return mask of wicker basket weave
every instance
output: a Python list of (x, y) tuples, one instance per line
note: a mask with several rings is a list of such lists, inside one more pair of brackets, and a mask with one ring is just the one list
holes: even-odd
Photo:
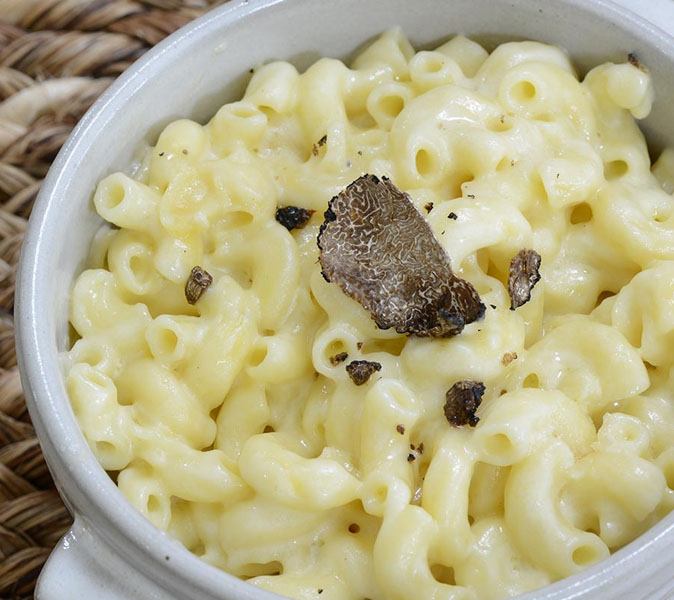
[(150, 47), (221, 0), (0, 0), (0, 599), (32, 598), (37, 577), (52, 548), (70, 525), (71, 519), (54, 488), (27, 413), (16, 364), (12, 315), (16, 266), (28, 216), (42, 180), (56, 154), (78, 120), (113, 79)]

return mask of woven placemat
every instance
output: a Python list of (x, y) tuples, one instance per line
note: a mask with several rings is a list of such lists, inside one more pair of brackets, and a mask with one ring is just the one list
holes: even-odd
[(28, 216), (42, 180), (56, 154), (78, 120), (113, 79), (148, 49), (175, 30), (222, 0), (0, 0), (0, 600), (32, 598), (36, 579), (51, 550), (70, 525), (71, 519), (54, 488), (26, 409), (16, 364), (12, 315), (16, 266)]

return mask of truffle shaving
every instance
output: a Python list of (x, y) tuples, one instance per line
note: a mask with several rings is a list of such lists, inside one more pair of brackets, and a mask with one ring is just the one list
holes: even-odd
[(633, 66), (641, 70), (641, 71), (648, 72), (648, 71), (639, 59), (637, 54), (635, 52), (631, 52), (629, 53), (628, 54), (628, 62)]
[(466, 380), (455, 383), (446, 393), (446, 401), (444, 407), (444, 413), (449, 423), (455, 426), (469, 425), (473, 427), (479, 422), (479, 418), (475, 414), (481, 403), (482, 397), (485, 391), (484, 383)]
[(195, 266), (191, 271), (190, 275), (186, 283), (184, 292), (186, 299), (189, 304), (194, 305), (200, 298), (213, 281), (213, 277), (205, 270), (199, 266)]
[(348, 357), (348, 353), (346, 352), (340, 352), (330, 357), (329, 360), (332, 366), (336, 366), (342, 362), (344, 362)]
[(359, 386), (365, 384), (374, 373), (380, 371), (382, 367), (380, 363), (372, 361), (360, 360), (355, 360), (346, 365), (346, 371), (355, 385)]
[(483, 317), (485, 309), (475, 288), (453, 274), (449, 259), (425, 220), (414, 206), (408, 195), (397, 189), (389, 179), (364, 174), (329, 202), (318, 237), (323, 278), (338, 284), (346, 294), (358, 301), (370, 314), (380, 329), (394, 328), (399, 333), (420, 336), (447, 337), (460, 333), (465, 325)]
[(285, 206), (277, 209), (275, 216), (276, 221), (278, 222), (290, 231), (294, 229), (301, 229), (306, 225), (315, 211), (314, 210), (291, 206)]
[(510, 266), (508, 284), (509, 293), (511, 300), (511, 310), (514, 310), (530, 300), (533, 288), (540, 279), (540, 275), (539, 271), (541, 263), (541, 257), (535, 250), (523, 249), (511, 261)]

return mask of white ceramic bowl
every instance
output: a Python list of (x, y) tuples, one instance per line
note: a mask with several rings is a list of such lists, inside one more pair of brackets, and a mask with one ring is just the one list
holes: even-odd
[[(54, 163), (35, 205), (24, 247), (17, 288), (19, 361), (28, 404), (46, 458), (61, 493), (75, 517), (75, 523), (51, 557), (38, 584), (37, 597), (44, 600), (217, 599), (278, 599), (205, 564), (151, 525), (128, 504), (94, 458), (78, 428), (67, 397), (59, 364), (59, 352), (66, 349), (68, 295), (99, 223), (90, 200), (97, 181), (112, 171), (126, 168), (142, 141), (153, 142), (163, 126), (179, 116), (207, 120), (221, 104), (241, 94), (250, 66), (274, 58), (287, 59), (304, 69), (321, 55), (343, 57), (386, 28), (399, 24), (416, 45), (431, 44), (459, 31), (490, 45), (510, 39), (535, 39), (566, 47), (582, 69), (609, 60), (624, 61), (628, 51), (635, 51), (652, 72), (657, 94), (655, 108), (644, 127), (654, 148), (674, 141), (674, 40), (636, 16), (602, 0), (234, 0), (162, 42), (119, 79), (85, 117)], [(628, 598), (656, 600), (674, 597), (674, 513), (609, 559), (576, 576), (520, 598), (543, 600)]]

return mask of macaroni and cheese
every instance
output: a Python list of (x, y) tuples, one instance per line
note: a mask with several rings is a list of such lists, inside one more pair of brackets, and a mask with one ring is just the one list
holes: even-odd
[[(84, 436), (125, 497), (147, 518), (206, 561), (253, 584), (292, 598), (331, 600), (492, 600), (513, 596), (578, 572), (634, 539), (674, 508), (674, 152), (667, 150), (653, 166), (636, 120), (648, 115), (654, 94), (648, 71), (635, 60), (598, 66), (580, 81), (564, 51), (532, 41), (501, 44), (492, 53), (461, 35), (431, 51), (415, 51), (399, 30), (391, 30), (369, 45), (350, 65), (325, 57), (301, 74), (288, 62), (272, 62), (256, 68), (242, 100), (224, 105), (206, 126), (184, 119), (168, 124), (133, 175), (116, 172), (101, 181), (93, 199), (97, 211), (109, 224), (95, 237), (89, 265), (73, 286), (70, 321), (78, 336), (67, 356), (67, 388)], [(329, 200), (364, 173), (387, 177), (410, 197), (450, 259), (453, 271), (478, 291), (486, 313), (453, 338), (416, 337), (377, 327), (367, 310), (322, 276), (317, 236)], [(540, 277), (528, 303), (511, 311), (507, 286), (510, 261), (525, 247), (541, 256)], [(448, 390), (461, 381), (479, 382), (485, 392), (473, 426), (451, 424), (442, 412)], [(378, 364), (358, 386), (346, 367), (355, 360)], [(301, 226), (278, 223), (275, 212), (285, 206), (299, 209), (284, 215)], [(186, 298), (185, 286), (196, 266), (200, 275)]]

